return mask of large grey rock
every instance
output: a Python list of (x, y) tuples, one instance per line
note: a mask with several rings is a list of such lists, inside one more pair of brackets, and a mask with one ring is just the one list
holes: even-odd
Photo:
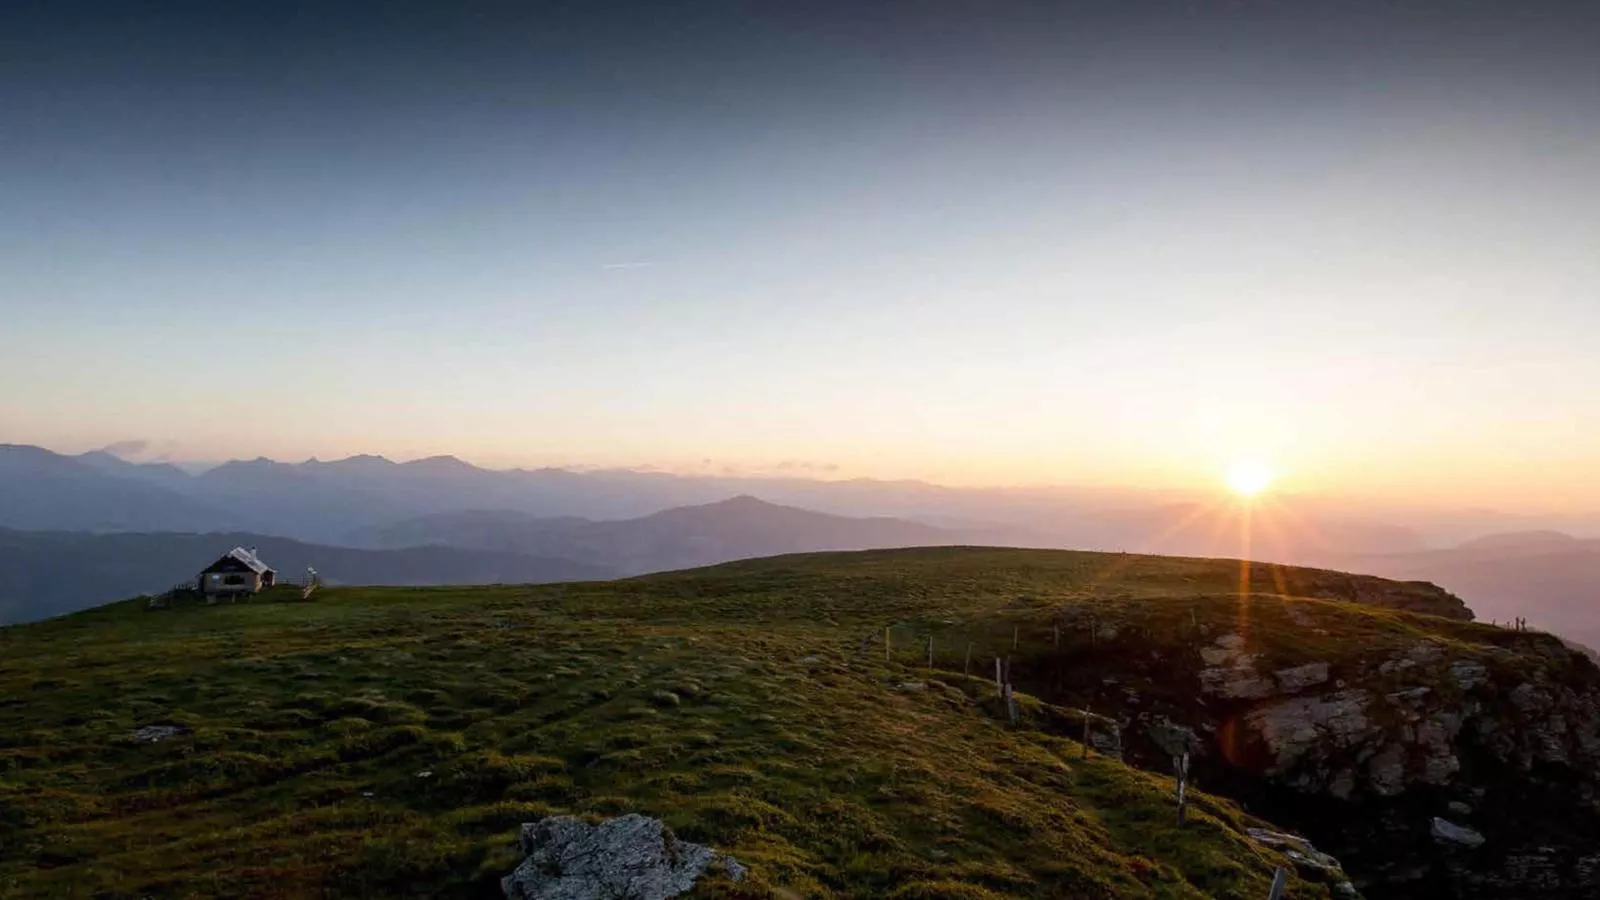
[(1431, 825), (1431, 834), (1436, 841), (1460, 845), (1475, 848), (1482, 845), (1485, 841), (1483, 835), (1470, 828), (1456, 824), (1439, 817), (1433, 817)]
[(1345, 690), (1326, 695), (1294, 698), (1253, 710), (1246, 717), (1247, 723), (1274, 756), (1274, 771), (1286, 770), (1313, 748), (1340, 749), (1352, 747), (1368, 732), (1370, 725), (1366, 710), (1371, 696), (1363, 690)]
[(163, 741), (183, 733), (184, 729), (176, 726), (155, 725), (141, 727), (131, 734), (133, 740), (141, 742), (155, 743)]
[(522, 825), (520, 841), (526, 859), (500, 883), (509, 900), (663, 900), (688, 892), (702, 874), (714, 863), (720, 863), (735, 880), (742, 880), (746, 869), (734, 860), (703, 846), (681, 841), (661, 821), (634, 813), (593, 825), (569, 816), (555, 816)]
[(1276, 671), (1275, 675), (1282, 690), (1292, 693), (1326, 682), (1329, 677), (1330, 668), (1327, 662), (1315, 662)]

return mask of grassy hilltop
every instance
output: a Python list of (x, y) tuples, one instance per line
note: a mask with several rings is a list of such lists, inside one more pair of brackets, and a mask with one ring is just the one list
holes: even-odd
[[(1418, 634), (1471, 642), (1493, 637), (1488, 626), (1333, 600), (1310, 601), (1342, 633), (1317, 635), (1287, 619), (1278, 590), (1437, 608), (1441, 591), (1300, 570), (1258, 569), (1242, 604), (1239, 563), (1068, 552), (942, 548), (783, 557), (621, 581), (521, 587), (328, 589), (306, 603), (287, 593), (244, 604), (148, 611), (132, 600), (46, 623), (0, 629), (0, 893), (9, 896), (273, 895), (491, 896), (519, 858), (512, 844), (518, 824), (557, 812), (604, 816), (634, 811), (663, 818), (684, 837), (731, 852), (754, 871), (746, 885), (708, 885), (721, 896), (967, 898), (987, 896), (1265, 898), (1273, 868), (1292, 864), (1243, 835), (1256, 822), (1229, 802), (1198, 793), (1186, 828), (1175, 826), (1171, 777), (1138, 770), (1079, 745), (1082, 714), (1025, 697), (1026, 721), (1013, 729), (992, 699), (994, 656), (1057, 660), (1052, 679), (1070, 681), (1074, 654), (1092, 660), (1104, 622), (1135, 629), (1156, 646), (1190, 644), (1195, 630), (1249, 621), (1266, 646), (1298, 659), (1312, 640), (1324, 659), (1414, 641)], [(147, 725), (179, 725), (184, 733), (159, 743), (137, 743), (131, 733)], [(1288, 897), (1330, 897), (1331, 886), (1293, 876)], [(928, 636), (933, 636), (936, 672), (927, 669)]]

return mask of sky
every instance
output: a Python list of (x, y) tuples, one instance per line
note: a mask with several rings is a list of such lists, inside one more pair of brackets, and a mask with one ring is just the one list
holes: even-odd
[(133, 440), (180, 459), (457, 455), (487, 465), (731, 466), (976, 484), (1048, 483), (1180, 487), (1214, 484), (1237, 459), (1263, 459), (1295, 490), (1531, 510), (1600, 509), (1600, 47), (1600, 20), (1580, 3), (985, 3), (76, 3), (69, 0), (0, 6), (0, 440), (77, 451)]

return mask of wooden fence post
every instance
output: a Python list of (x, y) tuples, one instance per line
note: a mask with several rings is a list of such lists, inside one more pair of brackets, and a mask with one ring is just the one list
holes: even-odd
[(1019, 633), (1019, 626), (1014, 626), (1013, 641), (1013, 649), (1014, 651), (1018, 649)]
[(1189, 753), (1185, 752), (1180, 756), (1174, 756), (1173, 761), (1176, 777), (1177, 820), (1179, 827), (1186, 823), (1186, 807), (1187, 799), (1186, 792), (1190, 761)]
[(1282, 900), (1283, 895), (1287, 884), (1287, 872), (1281, 866), (1275, 869), (1270, 891), (1268, 896), (1268, 900)]
[(927, 651), (928, 663), (928, 668), (932, 669), (934, 665), (934, 639), (931, 634), (928, 639)]
[(1088, 758), (1090, 751), (1092, 712), (1087, 706), (1083, 711), (1084, 717), (1083, 750), (1083, 758)]
[(890, 632), (892, 626), (885, 628), (884, 635), (885, 659), (886, 663), (890, 661), (891, 643)]
[(971, 642), (968, 642), (966, 650), (963, 668), (964, 677), (970, 674), (970, 667), (972, 648), (973, 646)]
[(1003, 698), (1002, 664), (999, 657), (995, 657), (995, 681), (997, 690)]

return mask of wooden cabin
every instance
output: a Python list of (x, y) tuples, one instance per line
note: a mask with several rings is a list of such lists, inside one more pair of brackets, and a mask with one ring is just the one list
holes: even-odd
[(236, 547), (200, 572), (197, 581), (199, 591), (209, 599), (252, 595), (275, 584), (276, 572), (259, 559), (253, 548)]

